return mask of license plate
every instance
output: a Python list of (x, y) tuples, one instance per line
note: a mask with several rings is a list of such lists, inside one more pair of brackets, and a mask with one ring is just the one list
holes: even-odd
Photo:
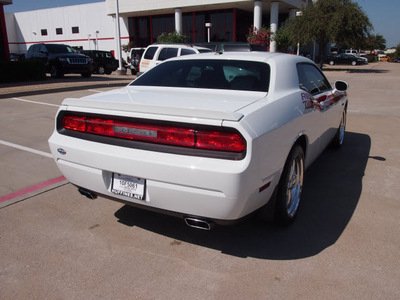
[(138, 178), (130, 176), (120, 174), (116, 173), (113, 173), (112, 184), (112, 188), (111, 190), (113, 194), (121, 195), (140, 200), (144, 200), (145, 188), (145, 179)]

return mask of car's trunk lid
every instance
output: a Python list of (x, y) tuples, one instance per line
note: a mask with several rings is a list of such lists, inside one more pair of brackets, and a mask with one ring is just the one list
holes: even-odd
[(180, 88), (158, 87), (128, 87), (103, 93), (96, 94), (78, 99), (69, 98), (64, 100), (63, 105), (69, 106), (102, 109), (114, 111), (124, 111), (162, 115), (168, 115), (209, 119), (227, 120), (238, 121), (244, 116), (239, 110), (265, 97), (267, 93), (263, 92), (220, 90)]

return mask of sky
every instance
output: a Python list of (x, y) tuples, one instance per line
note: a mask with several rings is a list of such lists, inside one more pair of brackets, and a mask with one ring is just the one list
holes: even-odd
[[(381, 34), (386, 39), (388, 48), (395, 47), (400, 44), (400, 0), (352, 0), (359, 4), (363, 10), (368, 16), (374, 28), (374, 34)], [(104, 0), (29, 0), (13, 0), (13, 4), (4, 6), (4, 12), (17, 12), (41, 9), (83, 4), (106, 1)]]

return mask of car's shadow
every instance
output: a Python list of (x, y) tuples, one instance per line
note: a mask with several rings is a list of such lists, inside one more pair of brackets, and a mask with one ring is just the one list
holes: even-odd
[[(256, 217), (232, 226), (217, 226), (210, 231), (199, 230), (186, 227), (181, 219), (155, 213), (125, 205), (114, 214), (120, 222), (128, 226), (136, 226), (182, 241), (218, 250), (226, 254), (241, 257), (254, 257), (264, 259), (274, 259), (279, 260), (298, 259), (315, 255), (332, 245), (336, 242), (348, 224), (357, 206), (362, 190), (362, 181), (369, 156), (371, 141), (369, 135), (347, 132), (345, 138), (345, 145), (339, 150), (327, 149), (321, 156), (307, 171), (303, 198), (298, 217), (292, 225), (284, 228), (265, 223)], [(370, 157), (376, 159), (385, 160), (380, 157)]]

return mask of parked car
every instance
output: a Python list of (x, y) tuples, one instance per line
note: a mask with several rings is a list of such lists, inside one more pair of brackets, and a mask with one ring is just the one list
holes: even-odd
[(90, 50), (81, 50), (80, 53), (84, 54), (92, 59), (93, 69), (93, 73), (102, 74), (110, 74), (118, 68), (118, 60), (115, 59), (113, 55), (110, 51)]
[(203, 53), (211, 52), (213, 51), (208, 48), (191, 45), (181, 44), (163, 44), (153, 44), (146, 48), (145, 52), (144, 52), (139, 64), (139, 75), (144, 73), (151, 69), (161, 62), (168, 59), (175, 57), (187, 55)]
[(261, 45), (257, 44), (248, 43), (242, 42), (212, 42), (208, 43), (202, 43), (196, 44), (196, 45), (209, 48), (215, 52), (245, 52), (258, 51), (267, 52), (267, 48)]
[(242, 218), (266, 205), (273, 210), (279, 223), (288, 224), (295, 219), (301, 199), (306, 169), (330, 143), (339, 148), (344, 141), (348, 100), (346, 82), (338, 81), (333, 88), (318, 67), (308, 58), (286, 54), (262, 52), (242, 53), (226, 53), (184, 56), (168, 60), (140, 76), (127, 87), (81, 98), (64, 100), (56, 116), (55, 129), (49, 140), (50, 148), (58, 167), (68, 180), (79, 188), (80, 193), (90, 198), (100, 195), (128, 204), (183, 217), (189, 226), (210, 230), (213, 223), (225, 224)]
[(146, 48), (140, 47), (130, 48), (130, 53), (128, 62), (129, 62), (128, 68), (131, 70), (131, 74), (134, 75), (136, 75), (139, 70), (139, 64), (142, 56)]
[(367, 58), (363, 56), (359, 56), (354, 54), (350, 54), (348, 55), (353, 55), (354, 57), (362, 60), (363, 62), (363, 64), (368, 64), (368, 59)]
[(364, 58), (361, 58), (355, 55), (351, 54), (339, 53), (341, 54), (333, 55), (327, 58), (326, 62), (330, 64), (330, 65), (345, 64), (350, 64), (354, 66), (368, 63), (368, 60)]
[(345, 54), (353, 54), (357, 56), (359, 55), (359, 52), (357, 50), (351, 49), (347, 49), (346, 51), (345, 49)]
[(74, 73), (81, 74), (81, 76), (87, 78), (91, 76), (92, 72), (92, 66), (91, 59), (86, 55), (78, 53), (70, 46), (62, 44), (46, 44), (43, 43), (39, 44), (32, 44), (25, 55), (26, 60), (36, 60), (41, 61), (45, 64), (47, 72), (50, 73), (53, 78), (62, 78), (66, 74)]
[(14, 53), (10, 53), (10, 61), (21, 61), (25, 59), (25, 54)]
[(379, 61), (383, 61), (390, 62), (390, 57), (386, 55), (378, 54), (378, 59)]

